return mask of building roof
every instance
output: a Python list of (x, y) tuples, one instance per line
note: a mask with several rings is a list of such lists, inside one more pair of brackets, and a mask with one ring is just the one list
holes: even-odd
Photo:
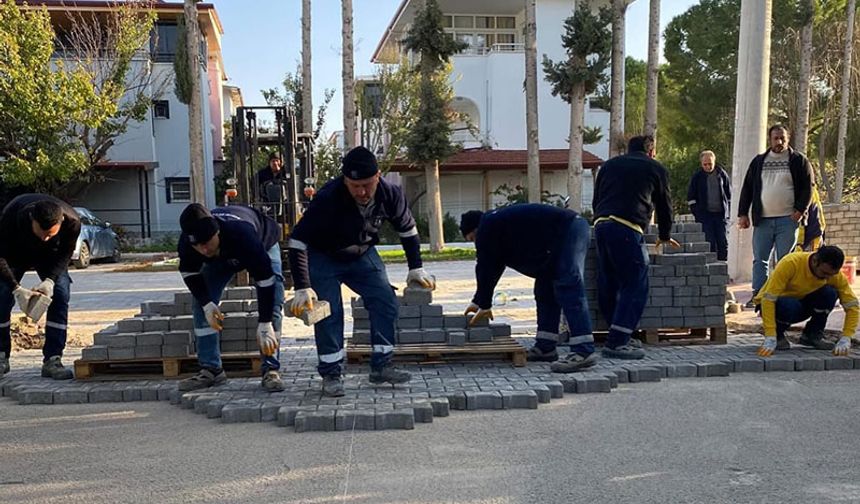
[[(463, 150), (452, 156), (440, 165), (440, 170), (448, 172), (453, 171), (515, 170), (527, 170), (528, 150), (478, 149)], [(568, 166), (568, 159), (569, 151), (565, 149), (540, 149), (540, 164), (541, 170), (566, 170)], [(588, 169), (594, 169), (603, 163), (602, 159), (587, 151), (583, 151), (583, 168)], [(411, 164), (403, 159), (392, 164), (391, 171), (407, 172), (420, 171), (420, 167)]]

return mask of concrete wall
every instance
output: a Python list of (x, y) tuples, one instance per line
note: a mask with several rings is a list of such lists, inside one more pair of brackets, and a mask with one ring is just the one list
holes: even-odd
[(826, 225), (826, 244), (839, 246), (845, 253), (846, 257), (856, 256), (860, 256), (860, 204), (845, 204), (841, 205), (825, 205), (824, 210)]

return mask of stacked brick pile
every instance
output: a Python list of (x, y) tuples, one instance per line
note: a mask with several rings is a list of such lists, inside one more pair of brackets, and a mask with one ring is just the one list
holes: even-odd
[(846, 256), (850, 257), (855, 256), (860, 256), (860, 204), (824, 205), (824, 213), (826, 224), (826, 240), (828, 244), (839, 246), (844, 251)]
[[(411, 286), (404, 289), (403, 296), (398, 296), (399, 314), (397, 322), (397, 343), (402, 344), (433, 343), (454, 346), (462, 346), (468, 343), (492, 342), (494, 337), (511, 336), (511, 327), (506, 324), (489, 324), (487, 320), (481, 320), (472, 327), (468, 328), (468, 318), (461, 314), (444, 314), (442, 305), (432, 303), (432, 290)], [(352, 344), (370, 345), (370, 323), (369, 314), (360, 298), (353, 298), (351, 302), (354, 322), (353, 327)]]
[[(94, 345), (82, 350), (82, 360), (104, 360), (155, 359), (165, 357), (185, 357), (196, 353), (193, 332), (193, 319), (191, 315), (191, 294), (187, 292), (175, 294), (173, 302), (142, 302), (140, 313), (134, 317), (122, 320), (94, 335)], [(225, 315), (220, 339), (221, 353), (257, 351), (256, 333), (257, 321), (257, 303), (253, 286), (226, 289), (220, 308)]]

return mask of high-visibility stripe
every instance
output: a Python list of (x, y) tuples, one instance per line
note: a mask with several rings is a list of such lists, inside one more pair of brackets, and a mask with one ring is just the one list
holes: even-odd
[(186, 278), (200, 274), (200, 271), (196, 272), (182, 272), (181, 275), (183, 279)]
[(860, 302), (857, 301), (859, 300), (855, 300), (842, 304), (843, 309), (855, 307), (860, 306)]
[(546, 331), (537, 331), (536, 339), (541, 339), (556, 342), (560, 339), (558, 334)]
[(342, 349), (339, 351), (334, 353), (324, 354), (320, 354), (318, 357), (321, 362), (328, 363), (332, 363), (337, 362), (343, 360), (344, 356), (344, 352)]
[(630, 329), (617, 325), (614, 324), (610, 326), (610, 330), (614, 330), (627, 334), (632, 334), (633, 330), (634, 329)]
[(831, 310), (829, 309), (813, 309), (814, 312), (819, 313), (824, 313), (826, 314), (831, 312)]
[(601, 217), (595, 220), (594, 223), (595, 225), (599, 223), (609, 221), (613, 221), (630, 228), (639, 233), (644, 234), (642, 227), (625, 219), (612, 215), (606, 217)]
[(49, 321), (48, 320), (44, 326), (49, 327), (61, 330), (67, 330), (67, 325)]
[(218, 331), (209, 327), (205, 327), (203, 328), (194, 328), (194, 330), (195, 336), (202, 337), (212, 335), (217, 335)]
[(412, 228), (404, 232), (399, 233), (400, 238), (405, 238), (415, 236), (419, 235), (418, 234), (417, 227), (413, 226)]
[(6, 321), (8, 322), (4, 322), (0, 323), (0, 328), (6, 328), (11, 326), (11, 321)]
[(764, 296), (764, 298), (770, 301), (776, 302), (778, 300), (778, 296), (769, 293), (765, 293)]
[(583, 335), (570, 338), (569, 343), (571, 345), (587, 343), (593, 343), (594, 339), (593, 334), (586, 334), (588, 335)]
[(273, 286), (276, 279), (276, 278), (275, 274), (267, 279), (256, 282), (255, 286), (259, 287), (264, 288)]
[(692, 205), (697, 203), (697, 200), (688, 200), (687, 203), (688, 205)]
[(381, 353), (386, 354), (390, 353), (394, 351), (394, 346), (390, 345), (373, 345), (372, 348), (373, 353)]
[(299, 240), (294, 239), (290, 239), (288, 242), (288, 248), (290, 248), (304, 251), (307, 250), (307, 245), (303, 242)]

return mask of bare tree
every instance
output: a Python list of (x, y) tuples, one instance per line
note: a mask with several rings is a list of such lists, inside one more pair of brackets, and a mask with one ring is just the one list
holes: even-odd
[(812, 72), (813, 32), (815, 9), (815, 0), (805, 0), (800, 6), (804, 23), (801, 32), (800, 70), (798, 82), (796, 124), (793, 139), (794, 148), (801, 152), (806, 152), (809, 133), (810, 95), (810, 83)]
[(646, 88), (646, 102), (644, 134), (655, 136), (657, 128), (657, 112), (659, 68), (660, 24), (660, 14), (661, 4), (660, 0), (650, 0), (649, 28), (647, 73)]
[(198, 13), (195, 0), (184, 0), (184, 15), (186, 26), (186, 47), (189, 65), (190, 91), (190, 102), (188, 106), (189, 122), (190, 168), (190, 178), (191, 198), (192, 202), (205, 204), (204, 148), (204, 138), (202, 112), (201, 79), (200, 70), (201, 72), (199, 33)]
[(302, 131), (306, 133), (314, 133), (314, 127), (312, 97), (311, 60), (311, 0), (302, 0), (302, 94), (301, 92), (303, 116), (302, 117)]
[(538, 109), (537, 82), (536, 23), (536, 0), (525, 0), (526, 31), (525, 46), (525, 74), (527, 148), (528, 158), (527, 165), (528, 187), (528, 198), (530, 203), (539, 203), (541, 199), (541, 182), (539, 150)]
[(628, 0), (612, 0), (611, 5), (613, 15), (612, 28), (611, 72), (610, 95), (610, 116), (609, 153), (610, 157), (623, 153), (624, 137), (624, 85), (625, 45), (625, 17)]
[(342, 78), (343, 100), (344, 147), (347, 151), (355, 146), (356, 122), (356, 108), (354, 76), (353, 31), (353, 15), (352, 0), (342, 0)]
[(845, 163), (848, 122), (848, 111), (850, 98), (854, 31), (854, 21), (856, 10), (856, 0), (848, 0), (847, 13), (845, 49), (844, 48), (842, 82), (837, 150), (836, 173), (833, 202), (838, 203), (842, 201), (844, 186)]

